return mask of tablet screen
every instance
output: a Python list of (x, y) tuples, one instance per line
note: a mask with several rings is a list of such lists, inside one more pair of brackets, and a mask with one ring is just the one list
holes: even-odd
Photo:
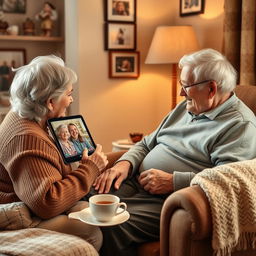
[(58, 118), (53, 118), (48, 120), (48, 125), (51, 132), (60, 151), (65, 163), (69, 163), (81, 160), (83, 151), (86, 147), (88, 150), (88, 155), (90, 155), (95, 151), (96, 146), (93, 140), (86, 124), (82, 116), (80, 115), (73, 116), (69, 116)]

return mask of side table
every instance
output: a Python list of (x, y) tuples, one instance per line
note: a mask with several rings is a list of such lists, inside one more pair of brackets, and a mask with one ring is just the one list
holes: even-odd
[(127, 139), (123, 139), (121, 140), (113, 141), (112, 144), (112, 151), (114, 152), (122, 150), (128, 150), (135, 144), (133, 143)]

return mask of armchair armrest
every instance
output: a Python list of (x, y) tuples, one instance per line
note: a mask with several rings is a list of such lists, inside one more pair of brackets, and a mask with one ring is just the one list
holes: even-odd
[(116, 161), (126, 152), (128, 151), (125, 150), (121, 150), (123, 151), (112, 152), (106, 153), (108, 161), (109, 161), (107, 167), (106, 165), (106, 169), (107, 169), (113, 166)]
[(193, 187), (188, 187), (175, 192), (167, 198), (163, 206), (161, 214), (160, 227), (160, 240), (161, 256), (173, 255), (211, 255), (211, 231), (212, 227), (210, 207), (206, 196), (199, 186), (191, 186)]

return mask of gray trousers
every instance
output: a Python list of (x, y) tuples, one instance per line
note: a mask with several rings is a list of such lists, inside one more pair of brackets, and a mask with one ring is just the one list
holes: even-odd
[[(128, 208), (127, 209), (130, 214), (129, 220), (119, 225), (105, 227), (101, 228), (103, 235), (103, 245), (100, 252), (100, 255), (105, 256), (125, 256), (127, 255), (132, 256), (136, 255), (137, 248), (141, 243), (159, 240), (160, 215), (162, 206), (166, 196), (158, 195), (153, 195), (145, 191), (139, 184), (136, 178), (132, 178), (132, 179), (124, 181), (119, 190), (112, 189), (110, 193), (120, 197), (121, 201), (126, 203)], [(95, 191), (92, 191), (90, 195), (95, 194)]]

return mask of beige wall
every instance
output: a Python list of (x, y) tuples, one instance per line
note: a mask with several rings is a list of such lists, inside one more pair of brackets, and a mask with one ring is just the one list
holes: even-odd
[(209, 47), (221, 51), (222, 47), (223, 27), (223, 18), (224, 4), (224, 0), (208, 0), (204, 2), (206, 2), (204, 14), (184, 17), (179, 17), (179, 4), (176, 4), (175, 7), (174, 20), (175, 24), (180, 24), (184, 25), (186, 24), (193, 25), (196, 31), (197, 35), (201, 48), (205, 48)]
[[(222, 26), (223, 18), (222, 13), (224, 0), (208, 0), (206, 4), (206, 11), (204, 15), (185, 17), (183, 18), (179, 17), (179, 1), (161, 0), (137, 0), (137, 49), (141, 55), (141, 76), (137, 79), (108, 79), (108, 52), (104, 51), (103, 42), (104, 37), (103, 30), (104, 21), (103, 10), (103, 1), (99, 0), (77, 0), (77, 22), (78, 40), (77, 44), (79, 84), (76, 89), (76, 101), (79, 94), (79, 102), (74, 105), (72, 112), (77, 111), (82, 114), (87, 122), (95, 141), (103, 145), (105, 151), (111, 151), (111, 142), (119, 139), (128, 138), (129, 132), (139, 131), (147, 134), (154, 130), (165, 115), (169, 112), (171, 103), (171, 65), (148, 65), (144, 64), (145, 59), (155, 28), (159, 25), (193, 24), (195, 28), (202, 48), (211, 47), (220, 50), (222, 38)], [(68, 56), (73, 55), (69, 51)]]

